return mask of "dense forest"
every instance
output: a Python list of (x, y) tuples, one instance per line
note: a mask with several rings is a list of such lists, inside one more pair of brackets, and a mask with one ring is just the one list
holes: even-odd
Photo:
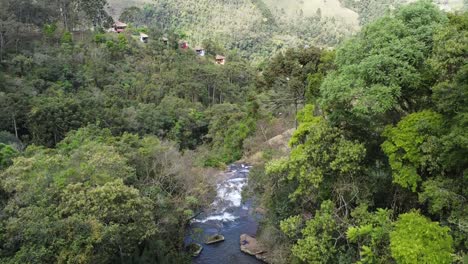
[[(346, 42), (337, 49), (333, 68), (312, 95), (306, 106), (298, 115), (299, 125), (290, 142), (291, 151), (289, 155), (266, 160), (251, 174), (249, 194), (255, 194), (268, 213), (260, 232), (261, 240), (274, 250), (271, 259), (280, 263), (466, 263), (467, 235), (467, 172), (468, 138), (467, 129), (468, 63), (468, 17), (466, 13), (445, 14), (428, 2), (419, 2), (400, 9), (395, 15), (385, 16), (364, 27), (360, 33)], [(310, 75), (309, 84), (315, 83), (317, 79)]]
[[(429, 1), (421, 1), (371, 16), (358, 1), (347, 1), (347, 5), (360, 14), (362, 29), (352, 37), (353, 30), (338, 21), (321, 15), (285, 17), (262, 1), (196, 1), (201, 9), (193, 13), (193, 1), (156, 0), (153, 4), (125, 9), (120, 18), (130, 24), (121, 34), (106, 31), (113, 23), (105, 0), (0, 0), (0, 263), (190, 263), (191, 257), (184, 250), (185, 229), (188, 222), (213, 201), (217, 181), (215, 172), (240, 159), (254, 163), (244, 195), (265, 211), (257, 239), (267, 247), (270, 263), (462, 263), (467, 260), (468, 232), (467, 186), (468, 176), (468, 18), (467, 12), (445, 13)], [(287, 151), (273, 147), (265, 142), (289, 129), (295, 129)], [(192, 48), (196, 45), (206, 48), (206, 56), (199, 56)], [(215, 57), (220, 54), (227, 56), (225, 65), (215, 64)], [(139, 40), (142, 32), (150, 36), (147, 44)], [(191, 49), (181, 48), (180, 41), (189, 41)], [(224, 11), (238, 12), (236, 16), (222, 16)], [(211, 17), (213, 8), (220, 16)]]
[[(155, 40), (142, 44), (137, 37), (138, 31), (129, 30), (123, 34), (105, 33), (98, 28), (109, 26), (102, 5), (82, 0), (70, 3), (70, 9), (58, 14), (50, 1), (23, 2), (1, 1), (1, 29), (2, 39), (0, 81), (0, 187), (0, 263), (182, 263), (191, 260), (183, 252), (184, 225), (205, 205), (211, 203), (215, 182), (207, 165), (216, 167), (241, 158), (243, 140), (252, 132), (258, 112), (253, 95), (255, 72), (248, 63), (234, 56), (229, 56), (229, 64), (222, 66), (213, 63), (213, 56), (200, 57), (190, 50), (179, 50), (176, 34), (170, 34), (167, 45), (161, 41), (157, 31), (148, 32)], [(96, 27), (95, 31), (70, 31), (87, 25)], [(96, 16), (83, 17), (89, 7)]]

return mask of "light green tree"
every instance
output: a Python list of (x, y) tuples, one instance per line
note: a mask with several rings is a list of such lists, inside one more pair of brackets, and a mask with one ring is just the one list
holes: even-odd
[(14, 148), (8, 145), (2, 144), (4, 143), (0, 143), (0, 171), (8, 167), (8, 166), (12, 164), (12, 160), (18, 153)]
[(395, 223), (395, 229), (390, 234), (390, 245), (392, 257), (399, 263), (403, 264), (422, 263), (453, 263), (452, 253), (453, 253), (452, 239), (449, 233), (450, 229), (447, 227), (441, 227), (437, 222), (433, 222), (416, 212), (412, 212), (400, 215), (399, 219)]
[(443, 118), (441, 115), (431, 111), (422, 111), (408, 116), (401, 120), (396, 127), (388, 127), (383, 134), (387, 139), (382, 145), (383, 150), (389, 158), (389, 161), (393, 171), (394, 182), (415, 192), (419, 184), (422, 180), (421, 174), (425, 171), (435, 171), (440, 170), (440, 165), (437, 158), (437, 154), (440, 147), (438, 137), (441, 134), (443, 126)]
[(326, 201), (321, 204), (321, 208), (316, 212), (315, 217), (311, 220), (307, 221), (305, 227), (302, 231), (303, 238), (299, 239), (296, 244), (292, 248), (292, 254), (304, 262), (313, 264), (330, 263), (334, 262), (337, 258), (335, 245), (337, 240), (334, 231), (338, 224), (336, 222), (334, 216), (335, 209), (332, 201)]

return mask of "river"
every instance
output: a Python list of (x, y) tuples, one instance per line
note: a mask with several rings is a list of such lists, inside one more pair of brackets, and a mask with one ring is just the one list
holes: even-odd
[[(242, 189), (247, 183), (249, 171), (250, 167), (244, 164), (234, 164), (229, 166), (226, 172), (224, 172), (223, 179), (217, 186), (217, 196), (210, 208), (196, 218), (191, 221), (186, 240), (186, 244), (194, 242), (199, 243), (203, 245), (203, 250), (199, 256), (193, 258), (193, 263), (200, 264), (252, 264), (263, 263), (254, 257), (246, 254), (240, 251), (240, 234), (255, 235), (258, 227), (257, 218), (258, 216), (251, 212), (253, 211), (250, 200), (243, 202), (241, 196)], [(206, 237), (219, 233), (225, 237), (225, 241), (211, 245), (204, 244)]]

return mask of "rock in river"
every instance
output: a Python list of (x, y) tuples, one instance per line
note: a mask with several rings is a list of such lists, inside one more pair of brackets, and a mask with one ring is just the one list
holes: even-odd
[(194, 257), (195, 257), (199, 256), (201, 252), (203, 249), (202, 245), (201, 245), (197, 243), (193, 243), (189, 245), (188, 248), (189, 253)]
[(223, 236), (219, 234), (216, 234), (218, 235), (214, 235), (209, 237), (208, 238), (205, 243), (208, 245), (221, 242), (225, 240), (224, 236)]
[(250, 236), (246, 234), (242, 234), (240, 237), (240, 247), (241, 251), (247, 254), (254, 256), (258, 259), (268, 263), (267, 258), (267, 252), (266, 252), (255, 238)]

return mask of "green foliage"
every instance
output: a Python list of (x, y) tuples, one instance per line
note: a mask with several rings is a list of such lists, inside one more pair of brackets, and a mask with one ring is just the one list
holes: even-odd
[(179, 260), (180, 254), (175, 250), (182, 242), (186, 216), (184, 212), (194, 211), (208, 202), (212, 192), (211, 185), (200, 175), (190, 170), (190, 162), (182, 157), (172, 145), (164, 143), (153, 137), (141, 138), (137, 135), (125, 134), (120, 137), (113, 137), (109, 130), (101, 130), (95, 125), (71, 133), (54, 149), (32, 146), (28, 147), (24, 155), (16, 158), (13, 165), (7, 168), (1, 175), (1, 189), (12, 199), (7, 199), (1, 223), (4, 231), (0, 238), (3, 246), (0, 255), (1, 262), (12, 263), (33, 261), (50, 262), (111, 263), (118, 260), (127, 262), (136, 257), (145, 257), (156, 260), (169, 256)]
[(468, 194), (461, 181), (466, 181), (466, 177), (464, 174), (462, 179), (451, 179), (440, 177), (425, 181), (422, 186), (422, 190), (419, 194), (419, 201), (424, 204), (428, 205), (430, 214), (441, 216), (440, 218), (447, 222), (451, 227), (450, 233), (454, 240), (454, 245), (458, 247), (458, 250), (466, 247), (466, 234), (468, 231), (465, 226), (466, 221), (468, 218), (468, 211), (465, 205), (465, 198)]
[(346, 234), (349, 241), (361, 245), (360, 252), (360, 259), (358, 263), (387, 263), (391, 261), (389, 246), (389, 235), (393, 228), (391, 217), (392, 212), (388, 210), (380, 209), (373, 213), (367, 212), (367, 206), (360, 206), (353, 211), (353, 216), (359, 224), (359, 226), (353, 227), (349, 227)]
[(4, 143), (0, 143), (0, 171), (8, 167), (8, 166), (12, 164), (12, 160), (18, 153), (14, 148), (8, 145), (2, 144)]
[[(134, 245), (155, 234), (157, 229), (153, 216), (153, 203), (148, 197), (142, 197), (137, 189), (125, 186), (120, 179), (107, 183), (100, 187), (90, 188), (80, 184), (68, 185), (61, 195), (62, 201), (57, 209), (59, 214), (64, 220), (66, 227), (70, 228), (70, 234), (65, 234), (74, 242), (69, 249), (65, 249), (59, 253), (58, 261), (76, 261), (84, 257), (88, 263), (97, 260), (108, 263), (114, 256), (113, 252), (117, 247), (121, 250), (120, 254), (127, 255), (132, 253)], [(89, 233), (82, 233), (74, 229), (78, 227), (89, 225)], [(99, 247), (104, 256), (97, 256), (88, 248)]]
[(255, 127), (254, 119), (240, 109), (236, 105), (228, 104), (221, 104), (213, 107), (208, 114), (210, 119), (209, 124), (209, 130), (206, 136), (211, 142), (214, 156), (208, 157), (206, 165), (212, 164), (215, 165), (220, 163), (226, 163), (241, 159), (243, 152), (243, 144), (245, 139), (254, 131)]
[[(107, 4), (107, 0), (73, 0), (60, 2), (56, 2), (44, 0), (40, 0), (32, 2), (23, 1), (19, 2), (10, 0), (2, 0), (2, 7), (8, 14), (7, 18), (16, 20), (24, 25), (30, 25), (23, 30), (30, 32), (36, 30), (36, 27), (42, 28), (48, 37), (52, 37), (57, 30), (64, 27), (66, 31), (70, 31), (80, 26), (85, 27), (100, 26), (104, 26), (108, 25), (111, 19), (105, 9)], [(4, 20), (3, 15), (0, 19)]]
[(453, 77), (460, 69), (462, 67), (466, 65), (468, 59), (463, 55), (466, 55), (468, 43), (466, 44), (468, 25), (468, 14), (466, 13), (456, 14), (448, 14), (449, 21), (448, 25), (438, 30), (434, 36), (434, 42), (433, 55), (430, 61), (434, 68), (438, 73), (438, 79), (443, 80)]
[(29, 128), (33, 136), (33, 141), (38, 144), (42, 144), (48, 146), (52, 146), (59, 142), (64, 137), (67, 132), (84, 126), (88, 122), (93, 122), (93, 117), (87, 115), (86, 111), (77, 99), (73, 98), (59, 97), (44, 97), (35, 99), (29, 117), (30, 121)]
[(298, 237), (298, 232), (302, 229), (301, 226), (303, 223), (302, 217), (298, 215), (296, 215), (288, 218), (280, 222), (280, 227), (281, 231), (291, 238), (295, 238)]
[(101, 43), (105, 43), (106, 41), (106, 35), (104, 34), (98, 34), (100, 33), (94, 35), (94, 42), (98, 44)]
[(429, 111), (424, 111), (409, 115), (400, 121), (397, 126), (393, 128), (389, 127), (383, 134), (387, 139), (382, 145), (383, 150), (389, 158), (389, 161), (393, 171), (394, 182), (399, 184), (404, 187), (416, 191), (418, 184), (422, 179), (421, 175), (421, 171), (429, 170), (430, 171), (439, 169), (440, 166), (437, 161), (438, 143), (437, 137), (441, 134), (443, 123), (443, 117), (439, 114)]
[(258, 80), (258, 87), (264, 91), (269, 91), (275, 93), (276, 97), (272, 98), (276, 108), (282, 109), (293, 104), (296, 112), (298, 107), (308, 102), (314, 102), (318, 96), (318, 90), (325, 75), (328, 62), (327, 58), (331, 53), (314, 47), (301, 49), (290, 49), (273, 57), (268, 65), (263, 72), (261, 80)]
[[(259, 202), (268, 209), (267, 219), (261, 227), (281, 229), (288, 239), (280, 241), (281, 245), (275, 247), (279, 254), (292, 255), (284, 263), (415, 263), (461, 263), (466, 254), (467, 220), (466, 198), (468, 129), (466, 102), (467, 81), (466, 54), (466, 13), (445, 14), (427, 1), (417, 1), (365, 26), (361, 32), (337, 49), (335, 64), (319, 62), (332, 73), (311, 72), (307, 77), (307, 100), (317, 105), (307, 105), (296, 115), (299, 124), (290, 141), (291, 151), (287, 156), (268, 162), (262, 172), (253, 172), (249, 183), (260, 195)], [(268, 80), (282, 77), (282, 69), (295, 69), (294, 62), (285, 68), (273, 60)], [(362, 6), (371, 3), (384, 4), (380, 1), (361, 1)], [(268, 87), (266, 80), (259, 79), (259, 87)], [(281, 246), (290, 249), (290, 253), (280, 251)]]
[(295, 132), (289, 144), (293, 147), (288, 160), (267, 169), (268, 173), (280, 173), (287, 170), (288, 180), (294, 180), (298, 182), (298, 186), (295, 192), (291, 194), (291, 198), (295, 198), (308, 195), (312, 193), (314, 189), (318, 189), (324, 181), (335, 181), (343, 177), (351, 177), (359, 172), (360, 168), (360, 164), (365, 154), (365, 150), (363, 145), (356, 142), (349, 141), (344, 138), (339, 130), (330, 126), (327, 121), (320, 117), (305, 118), (300, 116), (312, 116), (310, 112), (313, 106), (308, 106), (300, 113), (298, 118), (301, 123)]
[(361, 33), (338, 49), (336, 62), (338, 69), (335, 73), (326, 78), (321, 88), (321, 105), (335, 123), (341, 123), (357, 126), (381, 125), (381, 118), (388, 118), (397, 114), (402, 114), (424, 108), (429, 98), (430, 90), (426, 85), (430, 80), (427, 71), (425, 61), (430, 55), (433, 47), (432, 35), (437, 31), (439, 25), (446, 22), (446, 15), (430, 4), (421, 1), (403, 8), (393, 16), (384, 17), (365, 27)]
[(398, 263), (452, 263), (453, 259), (452, 256), (453, 250), (452, 243), (452, 239), (448, 233), (450, 228), (445, 227), (441, 227), (438, 223), (429, 221), (428, 219), (416, 212), (412, 212), (400, 215), (399, 219), (395, 223), (395, 230), (390, 233), (390, 244), (392, 255)]
[(43, 31), (44, 31), (45, 36), (49, 37), (49, 38), (53, 37), (56, 32), (57, 28), (57, 26), (54, 22), (54, 24), (48, 24), (44, 25)]
[(0, 143), (2, 143), (6, 145), (10, 145), (15, 147), (17, 149), (21, 149), (21, 147), (22, 143), (15, 137), (15, 135), (8, 133), (10, 132), (4, 131), (0, 131)]
[(326, 201), (321, 204), (320, 209), (316, 212), (315, 217), (311, 220), (307, 221), (305, 228), (302, 231), (304, 238), (298, 240), (297, 244), (293, 246), (292, 251), (293, 255), (305, 262), (310, 263), (331, 263), (336, 261), (336, 250), (334, 246), (334, 230), (337, 225), (334, 218), (334, 206), (332, 201)]
[(459, 214), (467, 214), (466, 209), (463, 208), (463, 199), (458, 195), (456, 190), (462, 186), (456, 186), (455, 181), (451, 179), (437, 178), (426, 181), (423, 184), (423, 189), (424, 191), (419, 194), (419, 201), (424, 202), (429, 201), (429, 210), (434, 214), (440, 214), (449, 209), (454, 208), (454, 213)]
[(113, 19), (106, 13), (107, 0), (78, 0), (77, 6), (78, 5), (82, 11), (84, 16), (94, 27), (99, 26), (99, 27), (110, 26)]
[(64, 44), (71, 44), (73, 42), (72, 35), (71, 33), (67, 31), (68, 32), (63, 33), (61, 40), (61, 43)]

